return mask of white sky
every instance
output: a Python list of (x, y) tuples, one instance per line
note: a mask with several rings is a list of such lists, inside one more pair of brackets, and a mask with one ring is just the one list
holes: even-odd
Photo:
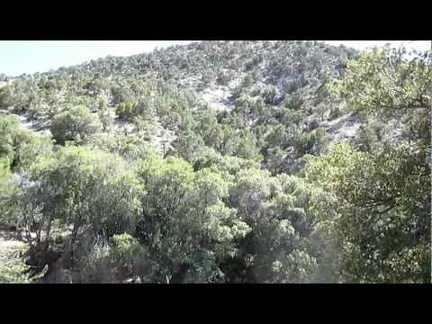
[[(15, 76), (24, 73), (28, 73), (43, 72), (65, 66), (69, 66), (79, 64), (94, 59), (105, 57), (109, 55), (116, 56), (126, 56), (150, 51), (157, 47), (161, 48), (172, 45), (181, 45), (190, 43), (192, 41), (0, 41), (0, 73), (4, 73), (8, 75)], [(327, 41), (325, 42), (334, 45), (343, 44), (347, 46), (359, 49), (363, 49), (374, 46), (389, 43), (396, 47), (403, 44), (410, 48), (414, 48), (418, 50), (431, 50), (431, 41)]]

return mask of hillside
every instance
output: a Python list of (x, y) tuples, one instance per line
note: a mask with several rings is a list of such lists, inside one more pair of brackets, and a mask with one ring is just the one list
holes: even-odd
[[(141, 281), (147, 282), (420, 282), (430, 275), (430, 256), (425, 253), (430, 243), (430, 225), (427, 221), (429, 169), (431, 74), (430, 55), (422, 53), (408, 62), (401, 53), (387, 49), (363, 54), (343, 46), (336, 47), (318, 42), (288, 41), (223, 41), (194, 43), (127, 57), (109, 57), (54, 71), (8, 79), (0, 84), (0, 134), (4, 140), (0, 147), (1, 176), (4, 185), (0, 189), (1, 221), (14, 224), (27, 233), (30, 247), (26, 261), (35, 274), (50, 266), (44, 281), (103, 282)], [(53, 231), (66, 225), (70, 233), (54, 239)], [(395, 264), (410, 271), (390, 274)], [(399, 179), (401, 170), (413, 178)], [(68, 278), (58, 279), (65, 270)], [(376, 237), (376, 243), (364, 243)], [(409, 252), (409, 259), (401, 251)]]
[[(281, 124), (292, 115), (302, 127), (295, 132), (308, 133), (311, 128), (318, 134), (324, 130), (331, 132), (331, 139), (337, 136), (346, 123), (324, 123), (320, 129), (321, 123), (339, 117), (337, 106), (332, 106), (324, 85), (333, 78), (340, 78), (348, 59), (355, 57), (358, 53), (351, 49), (310, 42), (205, 42), (182, 46), (178, 46), (146, 54), (122, 58), (109, 57), (78, 66), (58, 70), (54, 72), (22, 77), (13, 81), (3, 89), (0, 106), (20, 115), (26, 115), (25, 126), (38, 131), (50, 129), (53, 118), (68, 106), (84, 105), (88, 107), (94, 122), (89, 131), (94, 134), (100, 130), (128, 132), (138, 132), (137, 125), (145, 124), (152, 136), (152, 143), (160, 152), (164, 143), (167, 151), (172, 146), (174, 140), (186, 127), (178, 123), (180, 119), (196, 118), (206, 119), (217, 132), (222, 132), (216, 125), (216, 120), (208, 119), (220, 112), (217, 119), (223, 118), (225, 110), (232, 112), (221, 124), (227, 124), (231, 128), (244, 129), (247, 137), (252, 129), (258, 140), (267, 135), (268, 124)], [(210, 138), (201, 135), (207, 146), (215, 147)], [(192, 126), (188, 126), (195, 134), (200, 132)], [(284, 151), (289, 151), (289, 145), (285, 145)], [(262, 143), (259, 149), (267, 149)], [(198, 111), (205, 115), (197, 117)]]

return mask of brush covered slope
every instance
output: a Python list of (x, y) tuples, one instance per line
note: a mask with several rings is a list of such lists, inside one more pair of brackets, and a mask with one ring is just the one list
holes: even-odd
[(430, 121), (432, 74), (430, 53), (407, 53), (386, 48), (363, 53), (342, 46), (336, 47), (317, 42), (271, 41), (223, 41), (192, 43), (128, 57), (109, 57), (54, 71), (11, 78), (3, 77), (0, 86), (0, 178), (1, 222), (16, 226), (29, 247), (25, 260), (28, 276), (43, 282), (139, 282), (146, 283), (241, 282), (245, 283), (340, 282), (430, 282)]

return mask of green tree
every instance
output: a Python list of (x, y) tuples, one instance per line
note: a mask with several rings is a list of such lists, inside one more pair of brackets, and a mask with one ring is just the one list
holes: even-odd
[(16, 143), (20, 129), (19, 120), (13, 116), (0, 116), (0, 158), (4, 158), (8, 160), (11, 165), (14, 158), (14, 151)]
[(405, 135), (398, 137), (384, 146), (373, 147), (367, 152), (359, 152), (345, 145), (338, 145), (329, 156), (325, 156), (312, 163), (307, 172), (307, 177), (333, 193), (339, 199), (334, 207), (338, 214), (335, 223), (335, 228), (340, 241), (339, 245), (343, 254), (343, 275), (346, 281), (361, 282), (430, 282), (430, 251), (430, 170), (426, 159), (430, 154), (430, 94), (432, 90), (430, 77), (432, 73), (430, 53), (409, 59), (401, 52), (385, 48), (369, 53), (364, 53), (360, 60), (348, 62), (348, 69), (342, 82), (336, 84), (334, 90), (348, 100), (348, 105), (365, 118), (369, 117), (398, 119), (403, 118), (407, 121)]
[(65, 110), (54, 117), (51, 126), (51, 133), (58, 144), (63, 144), (67, 141), (74, 141), (78, 143), (82, 143), (86, 141), (89, 136), (99, 131), (100, 127), (99, 122), (94, 120), (94, 116), (90, 112), (89, 108), (80, 105), (69, 108), (66, 108)]
[(5, 158), (0, 158), (0, 210), (2, 211), (0, 217), (0, 223), (3, 224), (13, 223), (14, 219), (16, 216), (16, 209), (13, 202), (13, 197), (17, 190), (17, 187), (10, 169), (9, 161)]
[[(238, 174), (230, 191), (230, 200), (234, 207), (238, 209), (240, 215), (252, 229), (245, 238), (239, 241), (239, 249), (235, 256), (225, 260), (224, 265), (228, 280), (234, 282), (276, 282), (283, 283), (312, 281), (318, 270), (318, 254), (316, 246), (309, 241), (309, 236), (315, 229), (318, 220), (315, 214), (309, 208), (310, 204), (309, 200), (317, 195), (300, 178), (284, 175), (270, 177), (268, 171), (256, 170), (243, 170)], [(318, 238), (322, 235), (314, 235)]]
[(195, 173), (190, 164), (181, 159), (171, 158), (163, 160), (156, 156), (149, 157), (145, 160), (140, 168), (139, 174), (149, 191), (143, 202), (143, 212), (141, 221), (136, 233), (143, 245), (147, 247), (152, 258), (158, 265), (158, 269), (152, 280), (158, 282), (204, 282), (221, 280), (223, 275), (218, 267), (217, 259), (235, 252), (233, 240), (246, 234), (248, 230), (248, 226), (236, 217), (235, 211), (224, 205), (222, 201), (227, 194), (227, 189), (226, 177), (215, 170), (203, 169)]
[(112, 126), (112, 124), (114, 120), (114, 114), (113, 112), (108, 106), (107, 100), (105, 98), (101, 98), (99, 101), (98, 106), (98, 111), (97, 109), (99, 119), (101, 123), (102, 129), (102, 131), (109, 131)]
[(190, 129), (188, 129), (179, 134), (174, 144), (174, 149), (176, 153), (187, 161), (192, 161), (199, 152), (200, 148), (206, 146), (202, 138)]
[(128, 231), (133, 232), (140, 197), (143, 193), (142, 185), (137, 180), (133, 172), (120, 157), (88, 148), (71, 146), (61, 149), (55, 153), (47, 154), (43, 156), (31, 165), (27, 182), (22, 183), (22, 194), (18, 195), (17, 199), (21, 208), (21, 224), (28, 228), (37, 226), (37, 234), (35, 245), (41, 242), (43, 232), (46, 239), (50, 238), (54, 224), (70, 226), (71, 230), (70, 236), (71, 262), (79, 261), (73, 254), (76, 249), (77, 238), (84, 228), (90, 229), (92, 233), (108, 238), (115, 234), (120, 234)]

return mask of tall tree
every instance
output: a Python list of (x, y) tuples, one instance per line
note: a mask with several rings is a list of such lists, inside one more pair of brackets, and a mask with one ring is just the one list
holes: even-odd
[(412, 58), (407, 57), (404, 52), (386, 48), (365, 54), (357, 61), (350, 61), (343, 81), (335, 85), (334, 90), (346, 99), (349, 107), (366, 118), (406, 119), (406, 128), (401, 130), (399, 136), (394, 136), (386, 142), (386, 146), (379, 146), (367, 152), (359, 152), (345, 145), (339, 145), (329, 156), (325, 156), (312, 163), (307, 173), (307, 177), (334, 193), (338, 199), (335, 207), (339, 215), (335, 223), (339, 236), (344, 257), (344, 272), (345, 280), (357, 282), (429, 282), (431, 262), (430, 257), (430, 216), (431, 202), (430, 169), (427, 158), (430, 154), (430, 120), (432, 84), (432, 74), (431, 53), (425, 53)]

